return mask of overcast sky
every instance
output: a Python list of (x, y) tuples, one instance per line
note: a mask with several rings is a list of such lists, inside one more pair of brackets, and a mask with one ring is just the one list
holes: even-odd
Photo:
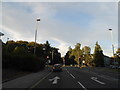
[(76, 43), (81, 43), (81, 48), (85, 46), (90, 46), (92, 50), (91, 53), (93, 53), (96, 41), (98, 41), (101, 46), (102, 50), (103, 48), (103, 53), (110, 56), (112, 55), (111, 40), (111, 34), (109, 30), (107, 29), (112, 28), (113, 30), (113, 43), (115, 46), (115, 50), (117, 49), (118, 45), (118, 3), (116, 2), (15, 2), (6, 2), (2, 3), (2, 24), (0, 24), (0, 32), (2, 32), (5, 34), (2, 38), (2, 39), (5, 43), (8, 37), (11, 40), (15, 40), (15, 41), (19, 40), (30, 41), (34, 41), (34, 37), (36, 24), (36, 19), (39, 18), (42, 20), (38, 23), (38, 33), (37, 42), (40, 43), (45, 43), (47, 39), (48, 40), (52, 46), (59, 48), (62, 55), (63, 57), (67, 51), (69, 46), (74, 47)]

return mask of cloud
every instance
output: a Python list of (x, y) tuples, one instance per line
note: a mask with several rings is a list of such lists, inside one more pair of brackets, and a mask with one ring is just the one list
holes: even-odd
[[(117, 3), (103, 3), (105, 2), (99, 3), (86, 3), (82, 2), (78, 3), (67, 3), (63, 2), (59, 3), (55, 2), (47, 3), (43, 2), (39, 3), (29, 2), (23, 2), (19, 3), (3, 3), (3, 12), (2, 16), (3, 20), (2, 26), (4, 26), (1, 30), (9, 35), (11, 39), (18, 40), (23, 40), (34, 41), (34, 37), (36, 26), (36, 19), (39, 18), (42, 20), (38, 23), (38, 29), (37, 42), (42, 43), (46, 41), (47, 40), (52, 42), (50, 43), (57, 43), (53, 45), (55, 45), (59, 48), (61, 53), (62, 53), (62, 56), (66, 53), (69, 46), (75, 47), (73, 46), (77, 43), (81, 43), (83, 47), (84, 46), (86, 45), (91, 47), (93, 52), (94, 46), (96, 41), (98, 41), (105, 51), (105, 55), (106, 54), (110, 53), (110, 34), (108, 30), (110, 28), (114, 29), (113, 30), (114, 40), (115, 45), (117, 42), (117, 29), (118, 31), (117, 24)], [(5, 40), (6, 36), (2, 38)]]
[(56, 0), (58, 1), (54, 0), (2, 0), (5, 2), (118, 2), (120, 0)]

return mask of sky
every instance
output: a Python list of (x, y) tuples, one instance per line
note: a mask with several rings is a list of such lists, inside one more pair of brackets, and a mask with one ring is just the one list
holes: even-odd
[[(112, 56), (112, 43), (114, 44), (115, 50), (118, 48), (118, 3), (116, 2), (3, 2), (2, 5), (2, 10), (0, 10), (1, 15), (2, 19), (2, 23), (0, 23), (0, 32), (4, 33), (4, 37), (3, 35), (2, 38), (3, 42), (6, 42), (8, 38), (15, 41), (19, 40), (30, 41), (34, 41), (36, 26), (37, 21), (35, 20), (38, 18), (42, 19), (41, 20), (38, 24), (37, 31), (38, 31), (37, 35), (37, 42), (40, 43), (45, 43), (47, 39), (48, 40), (51, 46), (59, 48), (59, 52), (64, 56), (68, 50), (68, 48), (70, 45), (73, 49), (76, 43), (80, 43), (81, 44), (81, 48), (85, 46), (89, 46), (91, 49), (91, 54), (92, 52), (93, 54), (96, 41), (98, 41), (98, 42), (103, 50), (103, 53), (108, 56)], [(111, 38), (111, 32), (107, 29), (112, 28), (113, 40)]]

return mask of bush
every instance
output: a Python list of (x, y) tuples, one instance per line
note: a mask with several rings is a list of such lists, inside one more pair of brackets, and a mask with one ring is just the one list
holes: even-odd
[(44, 69), (45, 63), (44, 61), (46, 61), (42, 58), (37, 57), (32, 54), (18, 55), (20, 54), (13, 54), (15, 55), (11, 55), (12, 59), (12, 67), (24, 70), (29, 71), (37, 71), (41, 69)]

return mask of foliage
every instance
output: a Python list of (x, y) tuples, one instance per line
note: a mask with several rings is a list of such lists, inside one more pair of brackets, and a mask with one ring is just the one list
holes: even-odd
[(82, 48), (83, 56), (83, 60), (85, 60), (85, 64), (89, 66), (92, 66), (92, 59), (93, 61), (91, 53), (89, 52), (91, 52), (91, 48), (87, 46), (85, 46)]
[(82, 55), (82, 50), (80, 49), (81, 45), (82, 44), (78, 43), (74, 46), (76, 47), (73, 49), (70, 47), (69, 46), (69, 51), (66, 53), (65, 58), (65, 63), (66, 65), (70, 65), (73, 64), (71, 65), (79, 64), (80, 61), (81, 63), (80, 58)]
[(119, 67), (120, 65), (120, 48), (118, 48), (116, 52), (115, 59), (116, 57), (116, 62), (117, 60)]
[[(2, 54), (3, 60), (2, 64), (3, 68), (13, 68), (25, 70), (36, 71), (44, 68), (47, 61), (48, 63), (48, 60), (51, 60), (51, 63), (50, 64), (58, 63), (62, 63), (61, 55), (58, 51), (58, 48), (53, 47), (52, 48), (47, 40), (45, 44), (40, 44), (36, 43), (36, 52), (34, 56), (33, 50), (34, 52), (34, 48), (35, 42), (29, 42), (20, 40), (22, 41), (16, 41), (16, 42), (12, 40), (9, 41), (5, 42), (7, 43), (2, 43)], [(52, 53), (51, 53), (53, 50), (53, 59), (52, 57)], [(42, 49), (45, 48), (45, 50)], [(47, 58), (48, 57), (50, 58)]]
[(103, 52), (99, 44), (98, 43), (97, 41), (96, 43), (94, 51), (93, 60), (93, 61), (96, 67), (97, 66), (104, 66), (104, 57)]

